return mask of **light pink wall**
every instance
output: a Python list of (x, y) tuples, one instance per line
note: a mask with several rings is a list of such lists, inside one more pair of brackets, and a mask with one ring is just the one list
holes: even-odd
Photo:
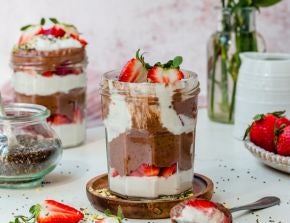
[[(182, 55), (184, 59), (184, 68), (196, 71), (200, 77), (202, 89), (202, 94), (206, 94), (206, 57), (205, 52), (206, 42), (210, 34), (215, 30), (216, 24), (213, 7), (218, 4), (219, 0), (91, 0), (43, 0), (39, 1), (31, 0), (10, 0), (0, 6), (0, 20), (2, 26), (0, 30), (0, 71), (1, 75), (0, 84), (7, 80), (10, 74), (9, 64), (9, 54), (14, 42), (18, 40), (19, 27), (34, 22), (38, 22), (41, 17), (57, 17), (59, 20), (74, 23), (89, 41), (88, 52), (90, 63), (90, 70), (96, 70), (98, 75), (108, 70), (118, 67), (125, 63), (126, 59), (132, 57), (138, 47), (148, 52), (147, 57), (152, 61), (158, 59), (164, 61), (176, 55)], [(261, 11), (257, 19), (258, 30), (262, 33), (266, 40), (269, 51), (284, 52), (290, 52), (290, 0), (284, 0), (278, 5)]]

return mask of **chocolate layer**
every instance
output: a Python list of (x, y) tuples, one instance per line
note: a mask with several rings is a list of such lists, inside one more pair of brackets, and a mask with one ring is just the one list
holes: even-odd
[(62, 66), (74, 65), (81, 63), (86, 63), (87, 59), (86, 58), (86, 52), (84, 47), (80, 48), (72, 48), (62, 49), (51, 51), (44, 51), (30, 50), (18, 49), (12, 52), (11, 59), (12, 65), (15, 71), (23, 70), (24, 68), (28, 69), (29, 68), (40, 72), (53, 70), (57, 67)]
[[(55, 114), (59, 114), (66, 115), (70, 120), (74, 120), (74, 115), (77, 108), (82, 113), (85, 109), (86, 92), (86, 88), (78, 88), (72, 90), (67, 93), (57, 93), (45, 96), (31, 95), (27, 96), (29, 95), (21, 94), (15, 91), (15, 98), (16, 102), (26, 103), (30, 103), (42, 105), (46, 107), (50, 110), (52, 115)], [(84, 117), (84, 114), (82, 114), (82, 117)]]

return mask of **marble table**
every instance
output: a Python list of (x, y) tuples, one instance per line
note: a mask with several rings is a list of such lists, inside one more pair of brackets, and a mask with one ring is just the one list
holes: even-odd
[[(290, 175), (279, 172), (269, 168), (259, 162), (246, 150), (241, 141), (237, 140), (233, 137), (233, 126), (215, 123), (209, 121), (205, 109), (199, 110), (197, 129), (195, 167), (196, 172), (203, 174), (211, 178), (215, 185), (215, 192), (213, 200), (223, 203), (230, 207), (254, 201), (264, 196), (273, 195), (281, 198), (281, 205), (267, 209), (254, 212), (239, 212), (234, 214), (234, 223), (258, 223), (273, 222), (288, 223), (290, 218), (290, 192), (289, 187), (290, 179)], [(87, 142), (82, 146), (77, 148), (65, 150), (61, 162), (53, 172), (46, 177), (41, 187), (30, 189), (14, 190), (0, 189), (0, 214), (1, 223), (6, 223), (13, 219), (13, 214), (27, 214), (30, 206), (36, 203), (40, 203), (45, 199), (54, 199), (71, 205), (77, 208), (86, 208), (93, 213), (95, 210), (91, 206), (86, 196), (85, 187), (86, 183), (93, 177), (106, 172), (107, 168), (104, 129), (101, 125), (100, 127), (89, 129), (87, 135)], [(136, 222), (152, 222), (161, 223), (170, 222), (169, 219), (157, 220), (141, 220), (129, 219), (125, 222), (131, 223)]]

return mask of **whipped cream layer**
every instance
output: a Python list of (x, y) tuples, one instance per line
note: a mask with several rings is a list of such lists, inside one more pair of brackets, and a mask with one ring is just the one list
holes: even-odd
[(218, 209), (216, 208), (210, 208), (198, 209), (194, 207), (186, 205), (179, 216), (174, 218), (174, 220), (178, 223), (225, 223), (226, 221), (226, 217), (224, 213)]
[(85, 73), (77, 74), (79, 75), (74, 74), (70, 74), (63, 76), (54, 75), (50, 77), (46, 77), (39, 74), (32, 74), (24, 72), (15, 72), (12, 76), (12, 83), (16, 92), (27, 95), (37, 95), (44, 96), (54, 94), (58, 92), (67, 93), (72, 89), (86, 87), (86, 82), (87, 78)]
[(163, 177), (153, 176), (149, 177), (143, 176), (144, 177), (128, 176), (117, 176), (113, 177), (109, 173), (109, 179), (110, 189), (115, 192), (126, 196), (138, 197), (155, 198), (162, 195), (175, 195), (184, 192), (192, 187), (192, 183), (193, 169), (188, 170), (179, 172), (166, 178), (167, 177)]
[(71, 38), (56, 38), (52, 36), (48, 36), (38, 35), (39, 36), (35, 36), (32, 41), (28, 43), (28, 47), (31, 49), (34, 49), (38, 51), (52, 51), (61, 49), (74, 48), (80, 48), (83, 46), (82, 45), (78, 40)]
[[(109, 97), (109, 102), (107, 112), (104, 116), (104, 123), (107, 130), (108, 141), (111, 141), (123, 133), (133, 128), (147, 131), (150, 127), (148, 124), (148, 120), (157, 118), (162, 127), (166, 128), (171, 134), (178, 135), (185, 133), (189, 133), (194, 131), (196, 123), (196, 118), (193, 111), (188, 115), (178, 112), (174, 107), (174, 102), (176, 101), (181, 102), (186, 100), (196, 98), (199, 91), (197, 79), (192, 78), (188, 78), (174, 84), (167, 85), (161, 84), (137, 83), (129, 83), (119, 82), (115, 79), (111, 79), (103, 80), (102, 87), (104, 97)], [(174, 98), (178, 91), (182, 98), (176, 99)], [(155, 103), (151, 101), (155, 99)]]
[(84, 121), (81, 123), (64, 124), (60, 125), (51, 125), (54, 130), (61, 140), (63, 148), (64, 147), (69, 147), (77, 145), (83, 143), (86, 137), (86, 128), (85, 121)]

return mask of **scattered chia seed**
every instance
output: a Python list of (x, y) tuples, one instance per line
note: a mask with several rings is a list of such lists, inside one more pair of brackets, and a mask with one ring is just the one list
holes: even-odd
[(29, 135), (17, 135), (16, 137), (18, 143), (8, 148), (7, 141), (7, 137), (3, 135), (0, 135), (0, 175), (5, 176), (11, 176), (28, 175), (37, 173), (44, 170), (49, 167), (57, 158), (61, 144), (58, 139), (47, 139)]

